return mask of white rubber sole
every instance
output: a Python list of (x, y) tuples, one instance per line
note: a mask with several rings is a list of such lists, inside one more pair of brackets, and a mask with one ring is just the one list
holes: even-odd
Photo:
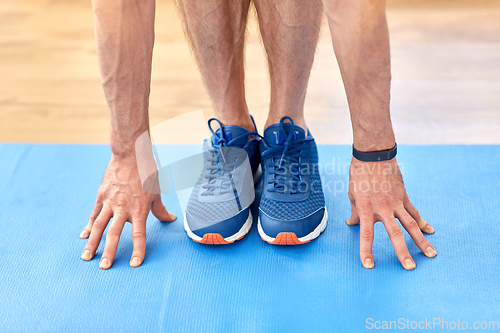
[[(251, 228), (253, 221), (253, 217), (251, 211), (249, 211), (249, 215), (246, 221), (240, 230), (235, 234), (229, 237), (225, 238), (223, 238), (225, 242), (231, 243), (241, 238), (247, 234)], [(186, 216), (184, 213), (184, 228), (190, 238), (197, 242), (201, 242), (203, 238), (193, 233), (190, 229), (187, 222)]]
[[(328, 214), (325, 206), (325, 212), (321, 222), (311, 233), (307, 235), (300, 238), (297, 238), (300, 243), (305, 243), (317, 238), (324, 231), (326, 227), (328, 218)], [(261, 226), (260, 217), (259, 215), (258, 224), (258, 230), (259, 234), (263, 240), (269, 243), (272, 243), (277, 239), (266, 235)]]

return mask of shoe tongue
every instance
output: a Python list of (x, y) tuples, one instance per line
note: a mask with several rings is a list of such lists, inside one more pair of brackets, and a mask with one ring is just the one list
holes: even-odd
[[(223, 127), (224, 131), (224, 137), (227, 141), (228, 142), (242, 134), (250, 132), (247, 129), (239, 126), (232, 125), (228, 125)], [(230, 146), (235, 147), (242, 147), (246, 144), (248, 140), (248, 136), (243, 136), (242, 138), (237, 140)], [(221, 135), (221, 128), (220, 128), (214, 133), (218, 134), (212, 136), (212, 141), (214, 145), (218, 145), (219, 143), (219, 138)]]
[[(286, 136), (281, 130), (279, 124), (275, 124), (268, 127), (264, 132), (264, 139), (268, 144), (275, 145), (283, 145), (286, 140), (288, 135), (291, 130), (292, 126), (291, 124), (283, 124), (286, 132)], [(295, 124), (294, 131), (293, 140), (301, 139), (305, 138), (305, 130)]]

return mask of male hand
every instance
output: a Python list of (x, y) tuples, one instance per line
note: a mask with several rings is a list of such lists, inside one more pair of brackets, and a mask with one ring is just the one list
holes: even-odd
[(132, 222), (133, 251), (129, 266), (135, 267), (140, 266), (145, 256), (146, 242), (146, 221), (150, 210), (156, 218), (163, 222), (170, 222), (176, 219), (175, 215), (168, 212), (162, 203), (160, 195), (145, 192), (141, 184), (138, 168), (135, 155), (123, 157), (112, 155), (96, 198), (95, 205), (87, 225), (81, 233), (80, 238), (84, 239), (90, 237), (81, 256), (82, 259), (87, 261), (93, 258), (101, 240), (103, 233), (111, 218), (113, 218), (108, 229), (104, 251), (102, 255), (99, 267), (106, 270), (111, 267), (115, 256), (122, 230), (126, 222)]
[(400, 226), (396, 219), (398, 219), (421, 251), (429, 258), (437, 255), (436, 251), (424, 237), (422, 231), (428, 234), (434, 233), (433, 227), (426, 222), (412, 204), (409, 199), (404, 186), (402, 176), (395, 157), (390, 161), (370, 162), (361, 162), (353, 157), (351, 163), (349, 189), (349, 198), (351, 202), (351, 216), (345, 223), (349, 225), (355, 225), (360, 223), (360, 256), (363, 266), (368, 269), (375, 267), (372, 251), (372, 247), (374, 236), (374, 224), (378, 221), (382, 222), (389, 236), (398, 258), (404, 268), (410, 271), (416, 267), (415, 263), (410, 255)]

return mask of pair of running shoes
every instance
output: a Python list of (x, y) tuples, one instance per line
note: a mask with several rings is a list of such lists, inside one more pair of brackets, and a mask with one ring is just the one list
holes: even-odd
[[(207, 122), (212, 136), (204, 141), (203, 170), (188, 200), (184, 220), (184, 227), (189, 237), (197, 242), (207, 244), (227, 244), (243, 238), (251, 229), (253, 218), (250, 206), (255, 200), (254, 185), (262, 181), (262, 192), (259, 205), (258, 232), (262, 239), (270, 244), (281, 245), (294, 245), (306, 243), (318, 237), (326, 228), (327, 214), (318, 166), (318, 153), (315, 141), (311, 134), (295, 124), (290, 117), (283, 117), (278, 124), (272, 125), (265, 129), (263, 137), (256, 131), (249, 131), (243, 127), (230, 125), (224, 126), (214, 117)], [(212, 128), (212, 122), (217, 122), (220, 126), (215, 132)]]

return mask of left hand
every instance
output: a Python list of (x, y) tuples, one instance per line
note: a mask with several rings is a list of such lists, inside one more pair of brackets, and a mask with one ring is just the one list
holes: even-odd
[(135, 154), (127, 157), (119, 157), (113, 154), (107, 168), (96, 198), (95, 204), (88, 223), (79, 236), (83, 239), (89, 238), (81, 256), (83, 260), (88, 261), (93, 258), (102, 238), (105, 229), (109, 225), (103, 253), (99, 265), (100, 269), (109, 269), (113, 263), (123, 228), (126, 222), (132, 222), (133, 253), (130, 262), (130, 266), (137, 267), (141, 265), (145, 257), (146, 245), (146, 222), (150, 210), (161, 222), (170, 222), (176, 219), (175, 215), (167, 211), (162, 202), (160, 194), (147, 193), (143, 188), (140, 177)]
[(383, 223), (402, 266), (408, 270), (413, 270), (416, 266), (406, 246), (405, 240), (397, 218), (421, 251), (429, 258), (434, 257), (438, 254), (433, 246), (423, 237), (422, 231), (428, 234), (434, 233), (434, 228), (423, 219), (410, 201), (406, 192), (401, 173), (396, 158), (388, 161), (372, 162), (362, 162), (353, 157), (351, 162), (349, 188), (348, 194), (351, 202), (351, 216), (345, 223), (349, 225), (355, 225), (360, 223), (360, 258), (364, 267), (368, 269), (375, 267), (372, 251), (372, 247), (374, 236), (374, 225), (378, 220)]

